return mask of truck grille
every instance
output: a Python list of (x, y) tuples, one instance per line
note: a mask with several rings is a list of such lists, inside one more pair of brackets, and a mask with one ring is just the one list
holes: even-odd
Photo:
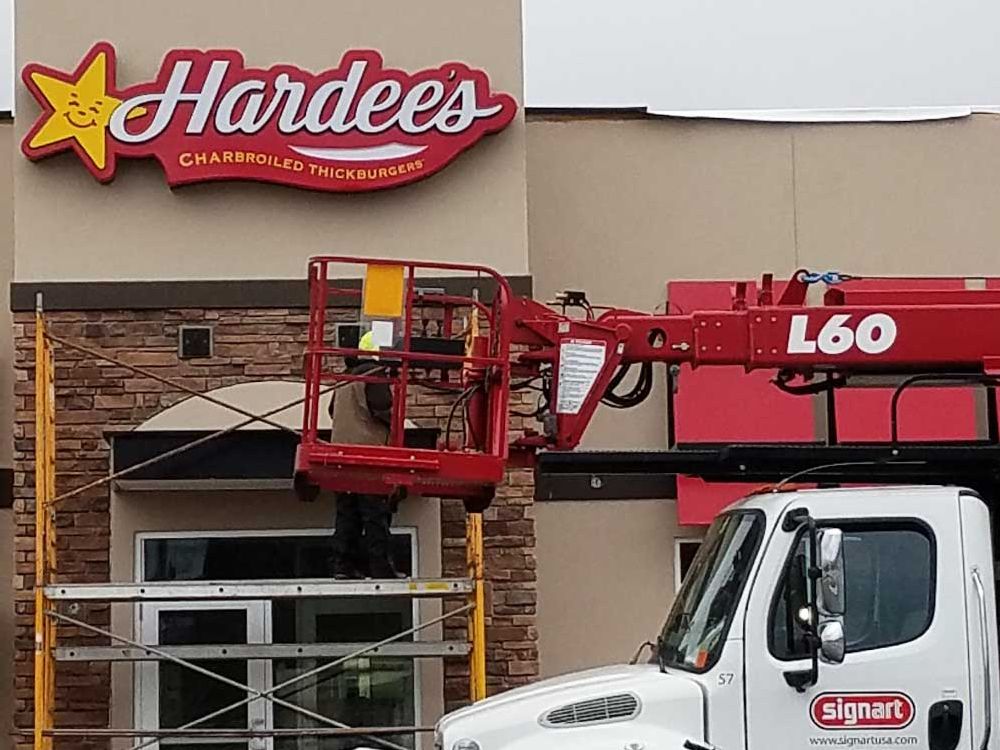
[(541, 718), (541, 723), (546, 726), (557, 727), (588, 725), (600, 723), (626, 721), (635, 717), (639, 712), (639, 701), (635, 695), (626, 693), (606, 696), (570, 704), (551, 710)]

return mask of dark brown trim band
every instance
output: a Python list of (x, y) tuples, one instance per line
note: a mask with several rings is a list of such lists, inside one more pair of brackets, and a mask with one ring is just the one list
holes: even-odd
[(664, 119), (659, 116), (650, 114), (644, 107), (527, 107), (525, 113), (528, 121), (539, 119), (543, 120), (552, 118), (583, 119)]
[(534, 500), (542, 502), (551, 501), (635, 500), (675, 499), (677, 495), (676, 476), (672, 474), (654, 473), (641, 475), (608, 473), (569, 473), (547, 474), (543, 469), (536, 471)]
[[(12, 282), (11, 287), (11, 308), (13, 312), (33, 311), (36, 305), (36, 295), (41, 293), (44, 309), (51, 311), (236, 308), (304, 308), (308, 306), (307, 283), (304, 279), (245, 279), (239, 280), (127, 281), (95, 282)], [(488, 300), (494, 292), (495, 284), (491, 279), (468, 277), (421, 278), (421, 286), (444, 289), (446, 293), (465, 296), (478, 288), (482, 299)], [(528, 275), (507, 277), (516, 295), (532, 295), (532, 278)], [(360, 288), (361, 280), (353, 279), (340, 282), (343, 286)], [(345, 297), (340, 304), (356, 305), (356, 298)]]
[(14, 473), (13, 469), (9, 468), (0, 468), (0, 509), (4, 509), (11, 508), (13, 504), (13, 495)]

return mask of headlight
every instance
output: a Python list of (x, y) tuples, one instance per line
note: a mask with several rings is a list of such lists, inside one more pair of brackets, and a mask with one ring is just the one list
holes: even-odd
[(461, 739), (452, 744), (452, 750), (481, 750), (480, 745), (475, 741), (471, 739)]

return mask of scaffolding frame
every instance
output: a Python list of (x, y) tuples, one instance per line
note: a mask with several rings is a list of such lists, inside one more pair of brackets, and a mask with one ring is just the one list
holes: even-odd
[[(129, 738), (137, 740), (130, 750), (141, 750), (167, 738), (222, 738), (359, 737), (390, 750), (408, 750), (385, 737), (434, 731), (432, 727), (354, 727), (278, 697), (278, 692), (366, 655), (417, 658), (444, 658), (465, 655), (469, 661), (469, 699), (474, 702), (486, 698), (485, 597), (483, 522), (481, 513), (468, 513), (466, 524), (467, 578), (384, 580), (311, 580), (70, 584), (57, 581), (56, 509), (60, 502), (192, 449), (254, 423), (262, 423), (299, 435), (296, 431), (269, 418), (304, 402), (305, 397), (257, 415), (142, 367), (135, 366), (109, 354), (49, 333), (40, 294), (35, 313), (35, 462), (34, 701), (33, 750), (51, 750), (54, 737)], [(54, 344), (103, 360), (245, 417), (244, 421), (193, 440), (140, 463), (58, 495), (56, 491), (56, 393)], [(382, 596), (465, 600), (465, 604), (444, 613), (377, 642), (356, 644), (246, 644), (160, 647), (142, 643), (59, 611), (60, 603), (98, 602), (203, 601), (306, 599), (307, 598)], [(246, 698), (173, 729), (64, 728), (55, 726), (56, 663), (83, 661), (117, 662), (164, 661), (198, 673), (246, 693)], [(330, 659), (275, 686), (261, 691), (197, 664), (199, 660)], [(204, 729), (199, 726), (235, 709), (263, 699), (324, 726), (292, 729)], [(461, 615), (466, 618), (468, 641), (402, 641), (407, 637)], [(60, 622), (105, 638), (117, 645), (95, 647), (57, 646), (57, 626)]]

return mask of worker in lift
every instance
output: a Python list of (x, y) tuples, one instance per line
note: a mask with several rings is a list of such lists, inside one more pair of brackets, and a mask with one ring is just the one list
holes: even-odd
[[(391, 556), (391, 518), (400, 497), (338, 492), (336, 499), (336, 513), (333, 546), (333, 576), (340, 579), (371, 577), (376, 578), (406, 577), (397, 572)], [(388, 383), (353, 381), (333, 394), (329, 406), (332, 423), (331, 441), (335, 443), (370, 445), (385, 445), (389, 442), (392, 408), (392, 390)], [(381, 375), (383, 368), (377, 357), (378, 346), (373, 342), (373, 334), (369, 331), (361, 337), (358, 348), (371, 354), (344, 358), (348, 373), (354, 375)]]

